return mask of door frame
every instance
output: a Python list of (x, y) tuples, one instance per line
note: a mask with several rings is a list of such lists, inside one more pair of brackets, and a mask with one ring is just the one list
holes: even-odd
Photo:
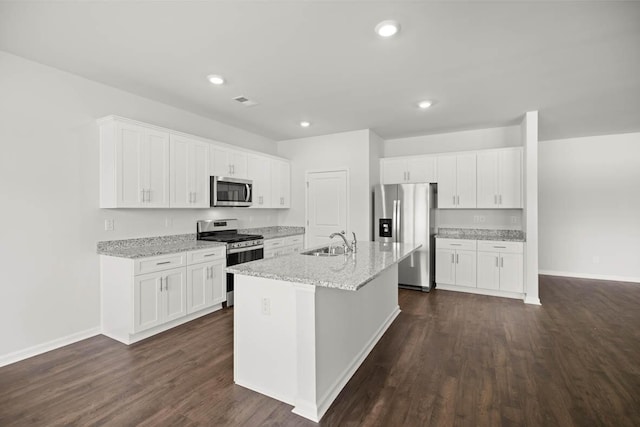
[(346, 204), (345, 208), (346, 214), (346, 228), (345, 232), (349, 234), (350, 226), (350, 171), (348, 167), (340, 167), (342, 168), (328, 169), (321, 169), (305, 170), (305, 183), (304, 187), (305, 195), (305, 217), (304, 221), (305, 231), (305, 240), (304, 245), (305, 249), (308, 248), (309, 236), (309, 220), (308, 201), (309, 179), (310, 175), (319, 173), (346, 172)]

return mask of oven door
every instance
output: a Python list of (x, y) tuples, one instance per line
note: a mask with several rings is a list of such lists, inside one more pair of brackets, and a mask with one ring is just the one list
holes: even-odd
[(210, 179), (210, 196), (211, 206), (221, 206), (244, 207), (248, 207), (252, 205), (252, 181), (250, 180), (226, 177), (212, 176)]
[[(245, 248), (235, 249), (227, 251), (227, 266), (231, 266), (256, 260), (263, 259), (264, 257), (264, 249), (262, 245)], [(227, 273), (227, 300), (226, 304), (229, 308), (234, 305), (234, 275), (230, 273)]]

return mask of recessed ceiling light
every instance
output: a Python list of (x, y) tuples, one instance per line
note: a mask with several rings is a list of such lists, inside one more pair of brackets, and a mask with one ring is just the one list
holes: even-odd
[(305, 128), (310, 126), (312, 124), (308, 121), (301, 121), (300, 124), (301, 127), (305, 127)]
[(224, 84), (225, 81), (224, 78), (218, 75), (210, 75), (206, 77), (209, 81), (211, 83), (215, 85), (220, 85)]
[(427, 109), (432, 106), (433, 102), (429, 100), (425, 100), (418, 103), (418, 107), (421, 109)]
[(397, 21), (393, 20), (385, 20), (376, 25), (375, 32), (381, 37), (387, 38), (392, 36), (398, 33), (400, 29), (400, 25)]

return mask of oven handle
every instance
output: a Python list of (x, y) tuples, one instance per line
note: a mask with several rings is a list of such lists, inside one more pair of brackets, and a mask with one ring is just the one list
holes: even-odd
[(246, 185), (247, 193), (246, 197), (245, 202), (250, 202), (251, 198), (251, 185), (249, 184), (244, 184)]
[(255, 246), (246, 247), (242, 248), (232, 249), (227, 252), (229, 254), (233, 254), (237, 253), (250, 251), (255, 250), (262, 249), (265, 247), (262, 245), (257, 245)]

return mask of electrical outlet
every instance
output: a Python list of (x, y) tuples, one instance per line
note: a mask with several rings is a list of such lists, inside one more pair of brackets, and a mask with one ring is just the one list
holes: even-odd
[(484, 215), (480, 215), (479, 217), (479, 221), (480, 223), (484, 223), (486, 221), (486, 217)]
[(112, 219), (106, 219), (104, 222), (104, 227), (105, 231), (113, 231), (114, 229), (114, 220)]
[(478, 215), (474, 215), (473, 220), (474, 223), (479, 223), (480, 221), (480, 216)]
[(516, 224), (520, 221), (518, 221), (518, 217), (516, 216), (511, 216), (511, 222), (512, 224)]
[(265, 298), (263, 297), (261, 301), (262, 313), (262, 315), (269, 316), (270, 316), (271, 313), (270, 300), (269, 298)]

